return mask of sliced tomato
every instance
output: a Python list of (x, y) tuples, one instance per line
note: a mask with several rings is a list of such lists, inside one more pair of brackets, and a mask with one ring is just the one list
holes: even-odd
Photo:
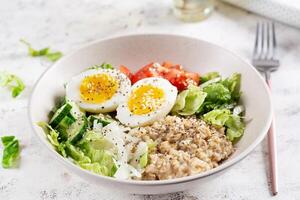
[(123, 73), (131, 80), (133, 75), (131, 72), (126, 66), (122, 65), (119, 67), (119, 70)]
[(193, 82), (193, 84), (198, 85), (199, 85), (200, 81), (200, 75), (197, 73), (195, 73), (185, 72), (185, 74), (188, 80), (194, 81)]
[(177, 65), (174, 64), (168, 61), (164, 61), (162, 64), (163, 67), (174, 69), (183, 70), (183, 67), (182, 66), (177, 64)]
[(133, 84), (137, 82), (137, 81), (142, 79), (147, 77), (138, 76), (134, 74), (131, 79), (131, 83)]
[(153, 66), (154, 62), (150, 63), (143, 67), (139, 70), (133, 75), (131, 80), (133, 84), (139, 80), (149, 77), (155, 77), (159, 75), (156, 69), (155, 70)]
[(189, 84), (191, 84), (198, 85), (199, 83), (200, 77), (199, 79), (199, 74), (195, 73), (191, 73), (184, 71), (181, 65), (175, 65), (170, 62), (163, 62), (162, 65), (151, 63), (143, 67), (134, 74), (133, 73), (131, 80), (133, 84), (139, 80), (149, 77), (162, 77), (170, 81), (170, 83), (177, 87), (178, 90), (183, 90), (187, 88)]
[(170, 69), (168, 73), (164, 76), (166, 79), (170, 81), (170, 83), (177, 87), (178, 90), (183, 90), (187, 88), (188, 84), (186, 80), (187, 80), (186, 75), (185, 77), (185, 72), (174, 68), (172, 69)]
[(170, 68), (173, 66), (174, 66), (174, 64), (168, 61), (164, 61), (162, 64), (163, 67)]

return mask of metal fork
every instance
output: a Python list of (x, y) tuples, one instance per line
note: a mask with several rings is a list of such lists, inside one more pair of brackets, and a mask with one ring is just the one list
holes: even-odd
[[(270, 78), (271, 72), (276, 71), (279, 67), (280, 63), (278, 59), (276, 59), (276, 47), (277, 47), (275, 31), (275, 26), (273, 22), (258, 22), (256, 29), (256, 34), (254, 50), (253, 54), (252, 63), (256, 68), (259, 71), (264, 75), (266, 82), (271, 90), (271, 82)], [(268, 132), (268, 145), (270, 168), (271, 187), (273, 195), (275, 195), (278, 193), (277, 172), (277, 157), (276, 138), (274, 121), (274, 117), (270, 128)]]

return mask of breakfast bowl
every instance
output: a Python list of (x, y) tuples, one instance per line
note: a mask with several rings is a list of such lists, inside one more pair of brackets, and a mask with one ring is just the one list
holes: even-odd
[[(201, 187), (205, 184), (209, 184), (212, 179), (224, 173), (248, 155), (262, 140), (266, 134), (271, 122), (271, 117), (272, 113), (270, 95), (267, 87), (260, 75), (251, 65), (241, 58), (233, 53), (223, 48), (205, 41), (190, 37), (166, 34), (141, 34), (137, 35), (129, 35), (110, 38), (94, 42), (64, 57), (47, 70), (40, 78), (36, 84), (30, 98), (29, 107), (29, 117), (33, 131), (39, 139), (44, 147), (49, 150), (50, 154), (73, 173), (78, 175), (87, 181), (93, 184), (122, 191), (129, 193), (142, 194), (153, 194), (168, 193), (187, 190), (196, 187)], [(242, 95), (240, 100), (246, 109), (244, 117), (247, 121), (243, 136), (234, 146), (235, 151), (230, 156), (219, 165), (211, 169), (204, 172), (183, 177), (164, 180), (126, 180), (103, 176), (91, 172), (83, 169), (69, 160), (60, 155), (50, 143), (42, 129), (36, 124), (41, 121), (49, 121), (47, 116), (55, 104), (57, 98), (65, 95), (64, 85), (76, 75), (88, 67), (104, 62), (108, 62), (115, 66), (124, 65), (129, 66), (130, 70), (135, 71), (145, 64), (154, 61), (161, 62), (169, 60), (175, 63), (180, 63), (186, 70), (199, 73), (200, 75), (211, 71), (219, 71), (223, 76), (228, 76), (236, 72), (241, 73), (241, 87)]]

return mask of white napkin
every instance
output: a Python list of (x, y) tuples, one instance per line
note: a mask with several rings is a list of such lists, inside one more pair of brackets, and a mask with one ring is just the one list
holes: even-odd
[(259, 14), (273, 19), (293, 26), (300, 28), (300, 1), (298, 0), (223, 0), (223, 1), (234, 5)]

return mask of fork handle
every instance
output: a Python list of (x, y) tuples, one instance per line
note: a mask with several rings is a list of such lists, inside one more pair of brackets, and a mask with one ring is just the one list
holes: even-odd
[[(276, 138), (275, 125), (274, 116), (270, 127), (268, 131), (268, 146), (269, 158), (270, 172), (271, 184), (272, 194), (275, 195), (278, 193), (278, 187), (277, 176), (278, 178), (277, 171), (277, 155), (276, 142)], [(266, 81), (268, 85), (270, 90), (271, 90), (271, 83), (269, 75), (266, 75)]]

